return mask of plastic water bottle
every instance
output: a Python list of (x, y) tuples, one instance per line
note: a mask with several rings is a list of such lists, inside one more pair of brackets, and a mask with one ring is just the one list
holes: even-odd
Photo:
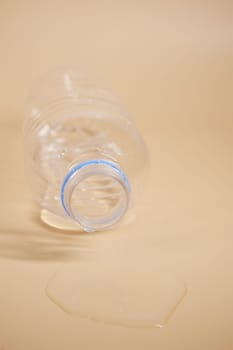
[[(24, 129), (24, 136), (27, 154), (33, 170), (32, 179), (37, 189), (37, 200), (40, 204), (41, 212), (49, 214), (53, 217), (74, 228), (90, 231), (103, 230), (119, 222), (131, 207), (139, 176), (146, 164), (147, 154), (145, 145), (138, 131), (119, 101), (108, 90), (99, 87), (93, 82), (75, 70), (58, 71), (49, 75), (36, 86), (28, 101)], [(54, 225), (48, 220), (49, 224)]]

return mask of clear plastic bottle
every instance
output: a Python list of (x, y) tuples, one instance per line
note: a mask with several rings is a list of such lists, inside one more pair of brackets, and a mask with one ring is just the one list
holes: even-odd
[(147, 153), (145, 145), (138, 131), (117, 98), (112, 95), (108, 90), (101, 88), (74, 69), (68, 69), (63, 71), (59, 70), (49, 75), (37, 85), (28, 101), (24, 129), (24, 137), (28, 156), (34, 173), (32, 177), (38, 189), (37, 199), (43, 212), (50, 213), (54, 218), (61, 219), (74, 228), (81, 228), (87, 231), (93, 231), (106, 229), (120, 221), (131, 206), (133, 195), (137, 186), (137, 180), (146, 163)]

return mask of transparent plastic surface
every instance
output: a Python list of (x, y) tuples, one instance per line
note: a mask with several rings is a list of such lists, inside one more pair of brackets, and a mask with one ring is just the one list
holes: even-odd
[[(147, 161), (147, 153), (145, 145), (138, 131), (119, 101), (108, 90), (100, 88), (78, 71), (74, 70), (63, 71), (59, 70), (44, 78), (33, 91), (27, 105), (27, 115), (24, 125), (24, 134), (26, 149), (34, 174), (31, 175), (37, 198), (40, 204), (43, 218), (52, 218), (55, 222), (59, 222), (58, 218), (66, 221), (67, 227), (76, 226), (88, 231), (102, 230), (115, 224), (121, 220), (132, 205), (132, 199), (134, 195)], [(45, 221), (54, 226), (53, 222)]]

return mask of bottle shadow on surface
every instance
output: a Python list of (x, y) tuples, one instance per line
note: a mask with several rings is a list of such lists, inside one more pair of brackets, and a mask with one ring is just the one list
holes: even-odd
[(38, 215), (32, 214), (29, 218), (25, 219), (23, 223), (12, 220), (1, 224), (0, 229), (0, 258), (39, 261), (61, 261), (78, 260), (90, 255), (93, 250), (90, 248), (90, 239), (93, 234), (88, 233), (88, 234), (80, 230), (76, 231), (60, 230), (53, 227), (50, 227), (41, 221)]
[(8, 228), (7, 229), (1, 228), (0, 237), (0, 258), (40, 261), (60, 261), (77, 260), (86, 256), (86, 254), (90, 254), (91, 250), (87, 246), (87, 244), (78, 238), (64, 235), (56, 235), (52, 232), (49, 234), (28, 230), (16, 230)]

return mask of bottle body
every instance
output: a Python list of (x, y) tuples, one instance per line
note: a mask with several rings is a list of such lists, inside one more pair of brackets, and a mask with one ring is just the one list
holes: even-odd
[(133, 190), (132, 183), (145, 165), (146, 157), (146, 151), (145, 146), (137, 130), (117, 99), (106, 90), (99, 87), (75, 70), (67, 70), (63, 72), (56, 72), (40, 83), (31, 97), (27, 106), (27, 114), (24, 125), (24, 138), (29, 159), (39, 185), (38, 200), (42, 208), (75, 224), (76, 223), (87, 231), (99, 230), (111, 226), (120, 220), (128, 210)]

